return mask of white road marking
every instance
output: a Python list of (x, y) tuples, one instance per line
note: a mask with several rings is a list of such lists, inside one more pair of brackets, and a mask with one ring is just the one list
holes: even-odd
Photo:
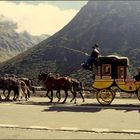
[(13, 128), (18, 128), (19, 126), (20, 125), (16, 125), (6, 124), (0, 124), (0, 127), (4, 127)]
[(110, 130), (106, 128), (92, 128), (91, 130), (95, 132), (109, 132)]
[(140, 133), (140, 130), (121, 130), (124, 132), (128, 132), (129, 133), (133, 132), (136, 133)]
[(68, 131), (83, 132), (90, 132), (105, 133), (123, 133), (121, 134), (125, 133), (134, 134), (139, 134), (140, 136), (140, 130), (131, 129), (133, 130), (126, 129), (118, 130), (113, 130), (105, 128), (100, 128), (84, 129), (79, 129), (75, 127), (64, 127), (56, 128), (52, 128), (45, 126), (33, 126), (23, 127), (18, 125), (8, 124), (0, 124), (0, 128), (11, 128), (26, 129), (31, 129), (44, 130), (48, 130), (63, 131)]
[(29, 126), (30, 129), (40, 129), (44, 130), (48, 130), (51, 129), (45, 126)]
[(72, 127), (60, 127), (61, 130), (64, 130), (69, 131), (67, 130), (71, 131), (75, 131), (79, 129), (78, 128)]

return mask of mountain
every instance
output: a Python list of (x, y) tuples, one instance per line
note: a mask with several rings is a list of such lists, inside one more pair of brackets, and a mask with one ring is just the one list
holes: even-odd
[(49, 38), (43, 41), (37, 45), (25, 52), (9, 61), (5, 62), (0, 65), (0, 73), (14, 73), (20, 75), (25, 75), (34, 79), (37, 79), (38, 72), (48, 70), (54, 72), (58, 72), (65, 75), (69, 75), (70, 74), (83, 80), (89, 80), (90, 76), (89, 72), (82, 70), (80, 65), (83, 61), (87, 59), (86, 53), (91, 53), (91, 47), (95, 43), (99, 43), (101, 51), (101, 55), (106, 56), (104, 55), (116, 54), (121, 56), (125, 56), (129, 58), (131, 66), (135, 68), (140, 65), (139, 61), (140, 57), (139, 53), (140, 51), (140, 38), (139, 40), (140, 32), (140, 1), (90, 1), (84, 6), (83, 6), (76, 16), (62, 29), (58, 32)]
[(0, 62), (2, 62), (18, 54), (23, 52), (36, 44), (49, 37), (47, 35), (35, 36), (30, 35), (29, 33), (25, 31), (22, 33), (17, 33), (16, 31), (17, 27), (16, 23), (14, 23), (11, 21), (6, 20), (5, 17), (1, 16), (0, 17)]

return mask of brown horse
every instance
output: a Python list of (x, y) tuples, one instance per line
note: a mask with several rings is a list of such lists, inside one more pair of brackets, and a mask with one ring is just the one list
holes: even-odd
[[(82, 93), (82, 92), (84, 89), (82, 82), (78, 81), (77, 79), (73, 78), (66, 76), (68, 77), (64, 76), (66, 77), (63, 76), (64, 79), (65, 78), (69, 80), (70, 83), (71, 81), (71, 87), (73, 91), (72, 95), (73, 93), (73, 97), (70, 102), (72, 102), (74, 99), (76, 104), (76, 97), (77, 93), (79, 93), (83, 100), (84, 103), (84, 97)], [(61, 74), (52, 74), (51, 72), (51, 75), (57, 78), (62, 78), (60, 75)], [(59, 100), (61, 99), (60, 95), (60, 91), (59, 93), (59, 98), (58, 96)]]
[[(50, 100), (51, 98), (50, 102), (52, 102), (53, 98), (53, 90), (57, 90), (56, 94), (59, 100), (58, 101), (61, 99), (60, 94), (60, 90), (64, 90), (65, 94), (65, 98), (63, 102), (64, 104), (66, 100), (68, 95), (68, 91), (71, 91), (72, 95), (73, 93), (73, 97), (71, 101), (72, 102), (75, 98), (75, 102), (73, 103), (76, 103), (76, 91), (78, 91), (79, 86), (79, 82), (75, 79), (73, 79), (69, 77), (63, 77), (56, 75), (58, 76), (55, 76), (49, 73), (40, 73), (38, 77), (38, 78), (41, 82), (42, 80), (44, 84), (47, 89), (46, 97), (47, 96)], [(80, 90), (79, 91), (79, 92), (84, 102), (84, 98)], [(51, 97), (47, 94), (50, 92), (51, 92)], [(58, 93), (59, 95), (59, 96), (57, 95)]]
[[(5, 76), (7, 77), (2, 76), (4, 77), (0, 77), (0, 89), (3, 90), (3, 94), (4, 94), (6, 100), (9, 100), (11, 91), (13, 90), (14, 91), (14, 95), (13, 100), (15, 100), (19, 99), (20, 94), (24, 95), (26, 100), (27, 100), (27, 88), (28, 88), (25, 83), (24, 81), (19, 80), (15, 77), (11, 77)], [(7, 90), (8, 90), (8, 94), (6, 97), (5, 92)], [(1, 100), (1, 96), (0, 94), (0, 98)]]
[[(19, 93), (19, 84), (16, 78), (6, 77), (0, 77), (0, 89), (3, 90), (3, 93), (5, 97), (5, 99), (9, 100), (9, 96), (12, 89), (14, 91), (14, 95), (18, 95)], [(8, 94), (6, 97), (5, 92), (7, 90), (8, 90)], [(1, 100), (1, 95), (0, 98)]]
[[(57, 78), (54, 76), (49, 75), (51, 74), (45, 73), (40, 73), (38, 77), (39, 81), (43, 81), (43, 83), (45, 86), (47, 90), (46, 96), (50, 99), (50, 102), (54, 101), (53, 100), (53, 90), (57, 90), (57, 94), (58, 92), (60, 97), (60, 90), (64, 90), (65, 94), (65, 98), (63, 102), (61, 103), (65, 103), (68, 96), (68, 91), (72, 91), (70, 92), (74, 95), (72, 96), (76, 96), (75, 92), (72, 90), (72, 85), (69, 79), (65, 77), (61, 77)], [(49, 94), (50, 91), (51, 93), (51, 97), (47, 94)]]

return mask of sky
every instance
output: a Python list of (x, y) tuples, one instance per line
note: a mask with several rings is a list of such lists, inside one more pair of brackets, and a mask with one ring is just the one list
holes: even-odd
[(0, 15), (2, 15), (8, 19), (16, 23), (17, 23), (17, 32), (23, 32), (24, 30), (28, 32), (33, 35), (37, 35), (46, 34), (52, 35), (61, 29), (67, 24), (71, 21), (71, 20), (87, 2), (88, 1), (38, 1), (34, 0), (36, 1), (0, 1)]

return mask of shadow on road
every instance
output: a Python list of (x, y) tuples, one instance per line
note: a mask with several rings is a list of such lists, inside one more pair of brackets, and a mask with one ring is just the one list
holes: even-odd
[(1, 98), (0, 103), (9, 103), (14, 101), (12, 99), (6, 100), (7, 99), (2, 99)]
[(44, 109), (43, 112), (48, 111), (46, 112), (50, 111), (65, 112), (90, 112), (88, 113), (93, 112), (97, 112), (101, 111), (101, 108), (86, 108), (88, 107), (84, 108), (86, 107), (76, 106), (52, 106), (47, 109)]
[(47, 107), (47, 108), (42, 111), (45, 112), (51, 111), (64, 112), (90, 112), (88, 113), (92, 112), (94, 112), (92, 113), (97, 112), (105, 110), (117, 110), (121, 111), (120, 110), (125, 112), (136, 111), (140, 113), (140, 105), (138, 104), (118, 104), (104, 105), (104, 106), (97, 103), (87, 103), (77, 104), (69, 103), (69, 102), (65, 104), (63, 104), (60, 102), (55, 102), (51, 103), (43, 101), (29, 101), (25, 102), (17, 102), (14, 104), (27, 105), (35, 105)]
[(51, 106), (47, 109), (42, 110), (45, 111), (54, 111), (63, 112), (61, 111), (68, 112), (90, 112), (88, 113), (92, 112), (95, 113), (93, 112), (98, 112), (100, 111), (109, 109), (110, 110), (121, 110), (125, 112), (134, 111), (138, 111), (140, 114), (140, 105), (125, 104), (124, 106), (124, 104), (120, 104), (110, 105), (105, 106), (94, 104), (83, 104), (83, 105), (67, 106)]

